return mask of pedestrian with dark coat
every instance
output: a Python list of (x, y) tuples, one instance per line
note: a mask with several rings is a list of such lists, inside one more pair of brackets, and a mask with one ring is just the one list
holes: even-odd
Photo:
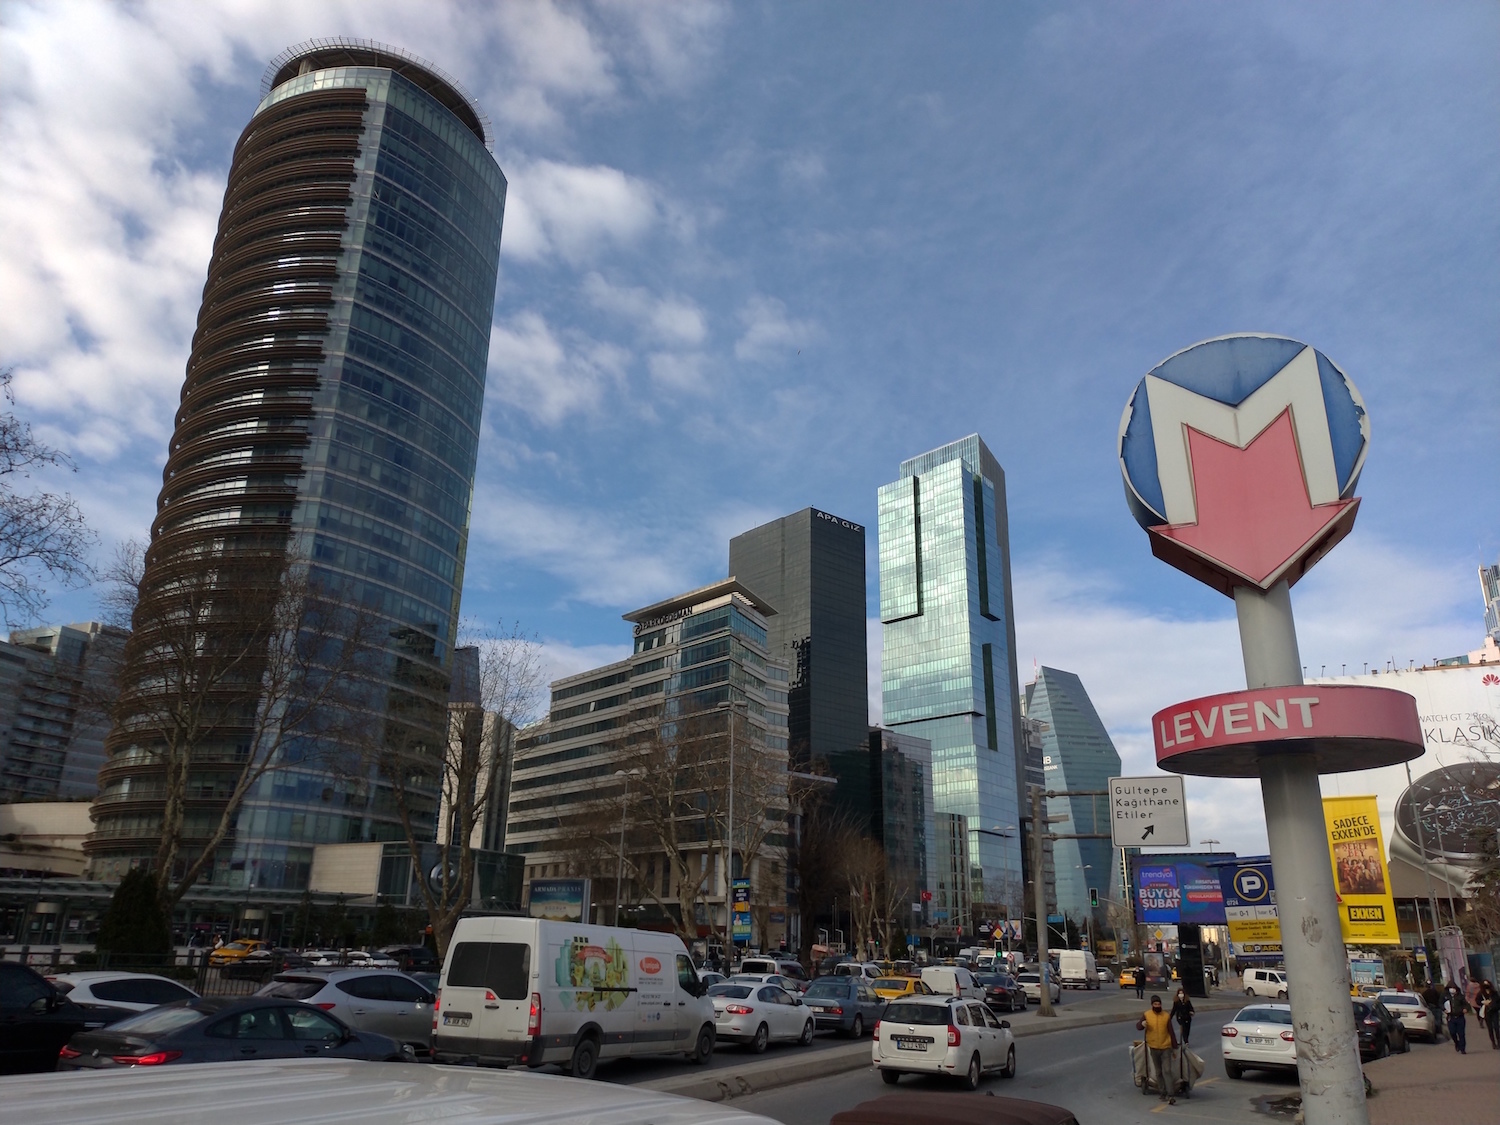
[(1500, 994), (1491, 981), (1485, 980), (1481, 982), (1476, 1000), (1476, 1016), (1485, 1028), (1493, 1049), (1500, 1049)]
[(1449, 984), (1443, 1004), (1443, 1012), (1450, 1037), (1457, 1052), (1466, 1055), (1466, 1013), (1470, 1010), (1470, 1006), (1461, 990), (1455, 984)]
[(1145, 968), (1142, 966), (1136, 968), (1134, 972), (1134, 980), (1138, 999), (1144, 999), (1145, 993)]
[(1193, 1004), (1183, 988), (1179, 988), (1173, 1003), (1170, 1013), (1173, 1018), (1181, 1029), (1180, 1042), (1185, 1045), (1189, 1042), (1191, 1025), (1195, 1011)]

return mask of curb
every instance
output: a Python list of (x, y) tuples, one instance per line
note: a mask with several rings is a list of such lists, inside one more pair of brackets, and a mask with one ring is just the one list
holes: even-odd
[[(728, 1100), (871, 1066), (871, 1047), (867, 1040), (818, 1052), (812, 1057), (795, 1061), (765, 1060), (707, 1072), (681, 1075), (638, 1083), (637, 1087), (715, 1102)], [(1013, 1038), (1019, 1039), (1066, 1030), (1130, 1022), (1139, 1018), (1136, 1011), (1122, 1013), (1093, 1013), (1073, 1018), (1062, 1017), (1062, 1022), (1011, 1024)], [(1211, 999), (1200, 1005), (1200, 1011), (1225, 1010), (1241, 1006), (1242, 997), (1236, 997), (1232, 1003), (1221, 1003)]]

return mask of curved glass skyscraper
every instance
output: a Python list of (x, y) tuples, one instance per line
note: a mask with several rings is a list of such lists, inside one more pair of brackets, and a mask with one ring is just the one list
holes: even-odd
[[(449, 671), (463, 576), (506, 187), (477, 108), (454, 81), (398, 49), (344, 40), (312, 42), (284, 53), (267, 70), (260, 104), (236, 146), (145, 565), (141, 597), (171, 596), (182, 576), (212, 559), (227, 583), (265, 581), (234, 560), (276, 554), (290, 573), (377, 621), (385, 658), (367, 705), (378, 715), (445, 737), (446, 708), (431, 705)], [(310, 767), (270, 772), (250, 793), (212, 867), (214, 883), (303, 888), (315, 843), (399, 838), (401, 831), (388, 795), (375, 776)], [(127, 710), (111, 733), (89, 847), (95, 877), (109, 878), (156, 855), (166, 788), (151, 726)], [(203, 846), (252, 731), (253, 714), (218, 713), (196, 756), (184, 828), (184, 856)], [(168, 679), (159, 659), (164, 644), (138, 612), (122, 688), (142, 716)]]

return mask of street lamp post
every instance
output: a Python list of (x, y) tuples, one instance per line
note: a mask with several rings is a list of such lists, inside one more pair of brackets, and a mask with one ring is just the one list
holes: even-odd
[(616, 770), (615, 777), (623, 781), (619, 849), (617, 860), (617, 873), (615, 893), (615, 925), (619, 927), (621, 910), (621, 895), (627, 811), (628, 807), (628, 788), (630, 777), (639, 776), (640, 770)]

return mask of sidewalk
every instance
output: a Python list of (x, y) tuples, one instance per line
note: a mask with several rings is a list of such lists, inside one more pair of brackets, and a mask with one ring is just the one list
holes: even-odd
[[(1500, 1050), (1492, 1049), (1482, 1028), (1477, 1037), (1471, 1032), (1468, 1037), (1468, 1053), (1460, 1056), (1446, 1040), (1437, 1045), (1365, 1064), (1364, 1070), (1376, 1093), (1367, 1102), (1371, 1125), (1408, 1125), (1423, 1121), (1441, 1121), (1443, 1125), (1493, 1125), (1500, 1120)], [(1475, 1027), (1477, 1021), (1469, 1019), (1469, 1028)]]

